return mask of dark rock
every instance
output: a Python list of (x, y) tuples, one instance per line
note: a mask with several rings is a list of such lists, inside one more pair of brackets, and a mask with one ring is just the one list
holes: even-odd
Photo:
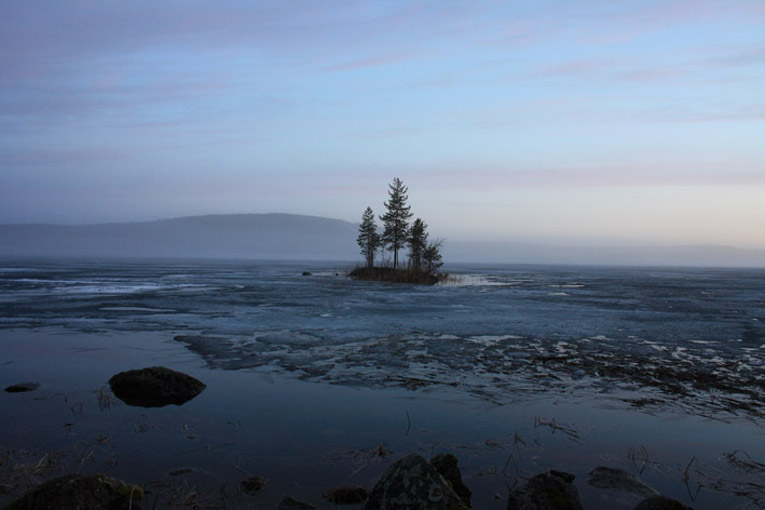
[(359, 504), (364, 502), (369, 497), (369, 493), (364, 487), (358, 486), (341, 486), (329, 490), (322, 496), (329, 502), (337, 504)]
[(205, 389), (206, 385), (191, 376), (162, 367), (150, 367), (144, 369), (122, 372), (112, 377), (109, 381), (113, 394), (129, 405), (145, 407), (162, 407), (170, 404), (181, 405), (195, 397)]
[(447, 481), (454, 491), (468, 507), (470, 507), (472, 492), (462, 481), (461, 471), (458, 466), (458, 459), (452, 454), (440, 454), (431, 460), (431, 463), (442, 476)]
[(364, 508), (366, 510), (396, 509), (401, 510), (465, 510), (469, 509), (432, 464), (420, 455), (413, 454), (394, 463), (383, 475), (374, 487)]
[(88, 509), (123, 510), (128, 508), (132, 505), (135, 509), (139, 506), (136, 502), (143, 498), (144, 494), (140, 487), (127, 484), (121, 481), (101, 475), (82, 476), (72, 474), (50, 480), (10, 504), (6, 508), (14, 510), (33, 510), (53, 508), (60, 510), (77, 510)]
[(537, 475), (530, 479), (526, 485), (512, 491), (507, 506), (507, 510), (583, 510), (577, 490), (573, 483), (574, 475), (568, 473), (553, 470)]
[(636, 506), (633, 510), (692, 510), (692, 508), (687, 506), (676, 500), (661, 496), (653, 496), (646, 499)]
[(244, 491), (249, 494), (253, 495), (265, 489), (267, 483), (265, 478), (258, 476), (254, 476), (246, 479), (241, 482), (241, 486)]
[(620, 490), (648, 498), (660, 494), (634, 476), (620, 469), (605, 467), (595, 467), (589, 474), (588, 484), (598, 488)]
[(307, 271), (304, 271), (302, 274), (302, 276), (312, 276), (312, 273)]
[(300, 501), (286, 495), (281, 501), (277, 509), (278, 510), (315, 510), (315, 507), (309, 504)]
[(28, 382), (21, 383), (12, 385), (5, 388), (5, 391), (11, 393), (32, 391), (36, 390), (40, 387), (40, 383)]

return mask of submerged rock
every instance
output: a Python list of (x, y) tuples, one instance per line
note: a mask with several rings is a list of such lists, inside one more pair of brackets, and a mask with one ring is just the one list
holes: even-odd
[(568, 473), (551, 470), (551, 471), (537, 475), (530, 479), (526, 485), (512, 491), (508, 503), (507, 510), (583, 510), (577, 490), (573, 483), (574, 475)]
[(339, 486), (326, 492), (323, 496), (329, 502), (337, 504), (359, 504), (364, 502), (368, 498), (369, 494), (365, 488), (360, 486)]
[(248, 494), (253, 495), (265, 489), (267, 483), (266, 479), (260, 476), (254, 476), (246, 479), (241, 482), (242, 490)]
[(461, 472), (458, 466), (458, 458), (452, 454), (439, 454), (431, 460), (431, 463), (442, 476), (450, 485), (456, 494), (459, 496), (466, 506), (470, 507), (472, 492), (467, 486), (465, 486), (462, 480)]
[(30, 382), (23, 382), (25, 383), (20, 383), (9, 386), (4, 389), (4, 391), (11, 393), (32, 391), (36, 390), (40, 387), (40, 383)]
[(281, 501), (277, 509), (278, 510), (315, 510), (315, 507), (307, 503), (302, 502), (293, 498), (289, 496), (285, 496)]
[(646, 499), (636, 506), (633, 510), (692, 510), (692, 508), (687, 506), (676, 500), (662, 496), (653, 496)]
[(13, 510), (33, 510), (53, 508), (60, 510), (78, 510), (95, 508), (109, 510), (123, 510), (128, 508), (132, 505), (135, 509), (139, 506), (136, 502), (142, 499), (144, 495), (143, 490), (138, 486), (127, 484), (119, 480), (100, 475), (82, 476), (71, 474), (50, 480), (41, 485), (10, 504), (7, 508)]
[(366, 510), (380, 510), (387, 509), (408, 510), (465, 510), (469, 509), (432, 464), (420, 455), (414, 454), (395, 462), (383, 475), (374, 487), (364, 508)]
[(638, 495), (646, 498), (660, 494), (634, 476), (620, 469), (599, 466), (590, 471), (588, 480), (588, 484), (595, 487), (605, 489), (611, 489), (623, 491)]
[(118, 373), (109, 380), (112, 392), (121, 400), (129, 405), (145, 407), (162, 407), (170, 404), (181, 405), (195, 397), (205, 389), (206, 385), (200, 381), (186, 374), (174, 371), (165, 367), (158, 366), (135, 370)]

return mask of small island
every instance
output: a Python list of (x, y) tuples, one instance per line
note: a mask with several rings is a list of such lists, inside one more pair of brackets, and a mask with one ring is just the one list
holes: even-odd
[[(417, 217), (410, 225), (409, 220), (413, 215), (408, 204), (408, 189), (399, 178), (395, 178), (389, 186), (389, 200), (385, 203), (386, 213), (379, 217), (383, 223), (383, 234), (378, 234), (374, 211), (368, 206), (362, 216), (357, 242), (367, 264), (356, 268), (349, 273), (350, 277), (362, 280), (433, 285), (446, 279), (447, 275), (438, 271), (443, 265), (441, 253), (442, 240), (429, 241), (426, 222)], [(378, 250), (393, 252), (393, 261), (382, 260), (380, 267), (375, 265), (375, 258)], [(399, 268), (399, 249), (408, 248), (407, 268)]]

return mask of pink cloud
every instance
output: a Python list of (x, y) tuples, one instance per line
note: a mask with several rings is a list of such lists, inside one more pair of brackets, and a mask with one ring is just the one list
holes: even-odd
[(635, 166), (628, 165), (591, 167), (572, 167), (462, 168), (424, 172), (414, 177), (413, 182), (421, 180), (433, 187), (449, 190), (459, 185), (459, 189), (470, 189), (474, 191), (496, 191), (505, 187), (550, 188), (658, 187), (737, 186), (765, 186), (765, 172), (754, 163), (748, 164), (742, 163), (740, 169), (721, 171), (716, 167), (688, 164), (678, 164)]

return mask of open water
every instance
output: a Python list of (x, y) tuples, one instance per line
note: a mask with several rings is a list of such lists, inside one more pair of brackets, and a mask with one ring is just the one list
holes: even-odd
[[(173, 411), (150, 411), (142, 426), (139, 413), (118, 402), (82, 423), (82, 436), (67, 449), (105, 433), (113, 450), (92, 467), (102, 468), (113, 455), (122, 459), (115, 471), (148, 483), (181, 469), (200, 487), (211, 480), (222, 485), (237, 472), (267, 471), (272, 482), (270, 494), (257, 496), (264, 508), (274, 508), (283, 493), (296, 493), (321, 506), (319, 485), (355, 481), (371, 486), (389, 462), (406, 453), (451, 451), (459, 457), (469, 485), (478, 493), (475, 508), (504, 508), (508, 488), (549, 467), (574, 472), (588, 508), (632, 508), (634, 499), (602, 493), (586, 485), (587, 471), (599, 464), (622, 467), (646, 478), (660, 491), (700, 508), (758, 508), (765, 504), (765, 270), (522, 266), (455, 266), (448, 282), (431, 287), (353, 281), (347, 278), (348, 264), (197, 261), (3, 260), (0, 269), (0, 385), (20, 382), (26, 369), (42, 379), (41, 397), (55, 402), (80, 398), (90, 406), (110, 373), (151, 363), (179, 367), (208, 381), (208, 389), (196, 400)], [(71, 439), (71, 417), (58, 416), (51, 405), (33, 413), (31, 399), (5, 395), (0, 402), (0, 425), (9, 449), (55, 448), (65, 441), (48, 429), (56, 418)], [(179, 469), (176, 455), (190, 438), (207, 437), (208, 454)], [(169, 432), (174, 419), (192, 422), (205, 434)], [(146, 453), (147, 444), (157, 449), (151, 460), (137, 461), (125, 451)], [(170, 489), (155, 490), (155, 498), (176, 496)], [(170, 454), (159, 454), (171, 441), (181, 441)], [(60, 378), (47, 384), (41, 366)], [(229, 493), (230, 503), (246, 496)], [(153, 438), (151, 426), (166, 433)], [(30, 415), (39, 418), (28, 432)]]

